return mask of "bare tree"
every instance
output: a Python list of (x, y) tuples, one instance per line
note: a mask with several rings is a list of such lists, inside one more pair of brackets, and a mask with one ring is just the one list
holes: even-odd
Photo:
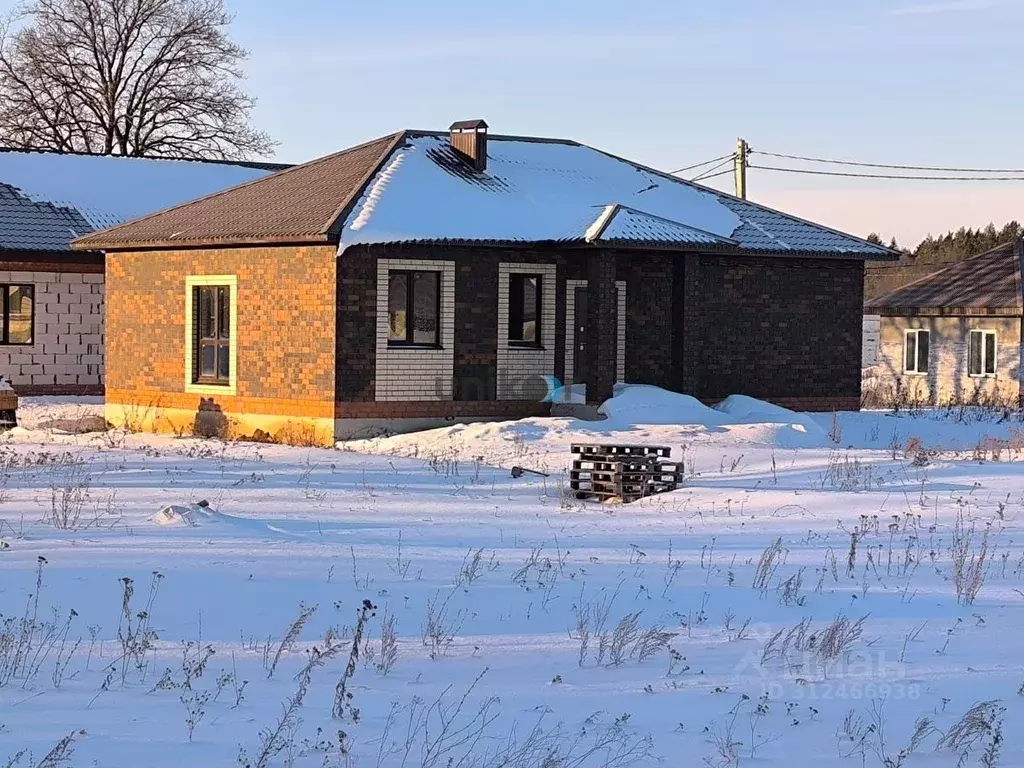
[(240, 89), (241, 65), (249, 53), (227, 37), (225, 29), (231, 20), (221, 0), (33, 0), (0, 24), (0, 142), (14, 147), (135, 156), (218, 159), (237, 159), (270, 154), (276, 144), (249, 124), (254, 101)]

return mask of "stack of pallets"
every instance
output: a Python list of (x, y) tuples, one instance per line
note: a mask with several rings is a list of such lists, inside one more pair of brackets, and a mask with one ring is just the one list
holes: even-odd
[(616, 498), (628, 503), (647, 496), (674, 490), (678, 487), (682, 480), (682, 469), (680, 464), (671, 460), (671, 449), (667, 447), (636, 445), (574, 444), (570, 448), (574, 458), (570, 475), (570, 488), (577, 497), (604, 500)]

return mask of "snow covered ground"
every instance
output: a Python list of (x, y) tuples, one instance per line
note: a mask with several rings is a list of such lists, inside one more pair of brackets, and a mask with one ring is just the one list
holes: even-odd
[[(0, 765), (149, 766), (557, 766), (694, 765), (949, 766), (982, 764), (987, 749), (1004, 766), (1024, 765), (1024, 741), (1011, 725), (1024, 717), (1024, 531), (1024, 422), (978, 411), (798, 415), (739, 396), (713, 410), (682, 396), (632, 386), (605, 406), (605, 422), (546, 419), (464, 426), (342, 445), (335, 451), (79, 431), (101, 414), (97, 401), (25, 400), (20, 427), (0, 438)], [(579, 502), (564, 491), (569, 444), (577, 440), (667, 444), (687, 468), (685, 488), (627, 506)], [(512, 479), (513, 464), (551, 473)]]

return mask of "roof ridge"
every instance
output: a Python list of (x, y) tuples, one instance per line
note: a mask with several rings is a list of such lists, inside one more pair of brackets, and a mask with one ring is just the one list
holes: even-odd
[(337, 207), (325, 227), (321, 229), (321, 234), (328, 234), (334, 231), (339, 220), (344, 224), (343, 216), (352, 204), (359, 200), (366, 186), (376, 175), (395, 151), (399, 144), (404, 141), (407, 135), (407, 130), (402, 130), (392, 135), (393, 139), (377, 161), (353, 188), (353, 189)]
[(109, 241), (109, 235), (123, 228), (146, 221), (167, 213), (196, 205), (241, 189), (246, 188), (305, 169), (319, 165), (343, 155), (369, 146), (401, 134), (401, 131), (396, 134), (388, 134), (313, 160), (273, 173), (191, 200), (164, 208), (146, 215), (123, 222), (113, 227), (107, 228), (78, 239), (72, 243), (72, 248), (79, 247), (83, 248), (88, 244), (83, 242), (82, 246), (75, 246), (80, 241), (85, 241), (103, 235), (105, 239)]
[(615, 203), (603, 206), (602, 211), (585, 231), (584, 238), (585, 242), (593, 243), (601, 238), (613, 219), (623, 207), (620, 203)]

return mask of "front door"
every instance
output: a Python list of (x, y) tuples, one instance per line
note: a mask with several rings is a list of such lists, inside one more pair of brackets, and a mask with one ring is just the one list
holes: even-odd
[(574, 297), (574, 315), (575, 319), (574, 342), (573, 371), (572, 380), (576, 383), (582, 383), (586, 381), (588, 367), (587, 344), (587, 287), (576, 287)]

